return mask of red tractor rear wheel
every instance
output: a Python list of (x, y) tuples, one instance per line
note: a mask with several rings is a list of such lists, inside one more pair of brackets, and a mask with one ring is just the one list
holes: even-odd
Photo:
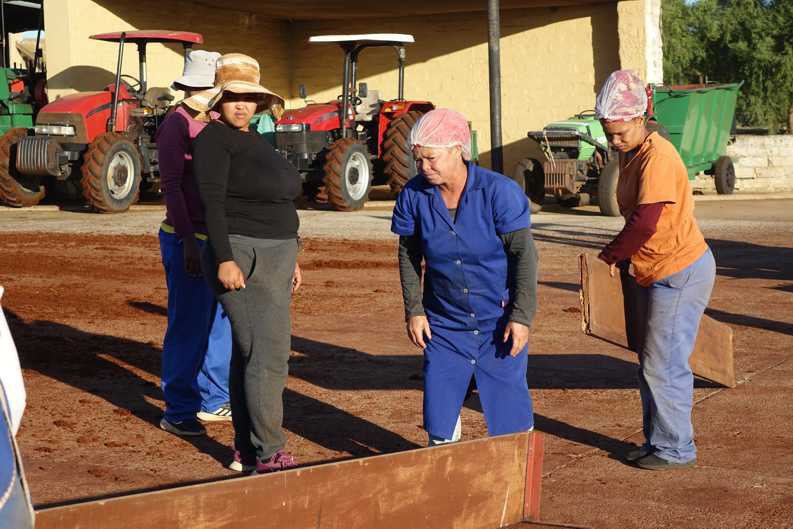
[(410, 131), (418, 119), (422, 116), (423, 112), (414, 110), (406, 113), (396, 118), (389, 124), (384, 136), (383, 149), (383, 159), (385, 163), (384, 172), (387, 178), (391, 191), (395, 194), (399, 193), (407, 182), (417, 174), (416, 163), (409, 142)]
[(39, 203), (45, 197), (45, 190), (37, 178), (31, 179), (17, 173), (14, 159), (16, 154), (14, 146), (18, 143), (20, 139), (27, 135), (27, 128), (12, 128), (0, 140), (0, 200), (10, 207), (30, 207)]
[(372, 177), (372, 167), (370, 161), (370, 155), (365, 145), (352, 139), (342, 138), (333, 142), (327, 152), (323, 180), (325, 193), (329, 204), (338, 211), (354, 211), (362, 208), (368, 198)]
[(109, 131), (97, 137), (89, 147), (84, 157), (81, 183), (84, 197), (89, 206), (100, 213), (119, 213), (125, 211), (138, 200), (141, 181), (141, 165), (140, 156), (134, 143), (121, 134)]

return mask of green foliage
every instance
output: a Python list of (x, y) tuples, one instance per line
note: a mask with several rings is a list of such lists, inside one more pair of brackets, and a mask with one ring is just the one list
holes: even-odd
[(709, 81), (745, 83), (738, 101), (737, 118), (739, 125), (765, 127), (775, 131), (787, 122), (793, 99), (793, 0), (701, 0), (694, 2), (682, 0), (663, 0), (664, 73), (666, 82), (672, 84)]

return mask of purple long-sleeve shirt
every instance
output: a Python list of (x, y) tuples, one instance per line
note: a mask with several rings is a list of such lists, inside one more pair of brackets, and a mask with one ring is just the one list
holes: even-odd
[(192, 141), (205, 127), (206, 123), (196, 120), (180, 105), (177, 109), (168, 115), (158, 129), (155, 140), (157, 144), (161, 186), (166, 206), (166, 224), (174, 229), (177, 235), (184, 237), (191, 234), (206, 234), (204, 213), (193, 171), (192, 152)]

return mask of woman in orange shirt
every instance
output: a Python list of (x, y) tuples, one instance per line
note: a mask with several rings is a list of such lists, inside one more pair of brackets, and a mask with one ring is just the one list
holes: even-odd
[(688, 361), (694, 347), (700, 321), (711, 294), (715, 278), (715, 260), (694, 218), (694, 200), (685, 165), (672, 144), (646, 127), (647, 96), (644, 83), (633, 71), (621, 70), (611, 74), (598, 95), (595, 111), (603, 125), (610, 143), (620, 154), (620, 173), (617, 192), (618, 205), (626, 223), (619, 235), (598, 256), (613, 268), (619, 267), (638, 287), (643, 308), (640, 312), (647, 315), (643, 343), (638, 350), (640, 362), (639, 382), (643, 411), (644, 445), (626, 455), (626, 459), (645, 469), (660, 470), (694, 466), (696, 459), (691, 413), (693, 402), (693, 376)]

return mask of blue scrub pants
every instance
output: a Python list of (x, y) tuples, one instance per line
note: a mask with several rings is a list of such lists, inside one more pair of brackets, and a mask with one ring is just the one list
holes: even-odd
[(691, 418), (693, 403), (693, 374), (689, 365), (689, 358), (693, 351), (701, 319), (710, 297), (715, 279), (715, 260), (709, 249), (703, 256), (683, 270), (654, 283), (649, 287), (641, 289), (647, 308), (647, 321), (644, 345), (640, 353), (639, 383), (643, 412), (643, 428), (646, 441), (645, 446), (654, 450), (657, 456), (671, 462), (682, 463), (694, 460), (696, 455)]
[(432, 338), (424, 352), (424, 374), (425, 380), (424, 403), (424, 427), (431, 438), (451, 440), (471, 377), (475, 378), (489, 433), (494, 436), (531, 430), (533, 426), (533, 409), (526, 376), (528, 353), (528, 346), (515, 357), (509, 355), (510, 343), (502, 343), (503, 331), (453, 331), (431, 325)]
[[(168, 291), (168, 324), (163, 344), (161, 384), (165, 399), (165, 419), (171, 422), (194, 418), (198, 411), (212, 412), (229, 401), (228, 385), (231, 347), (231, 329), (228, 319), (202, 275), (193, 279), (187, 275), (184, 268), (183, 247), (179, 236), (159, 230), (159, 238)], [(199, 246), (203, 247), (207, 243), (198, 239)]]

